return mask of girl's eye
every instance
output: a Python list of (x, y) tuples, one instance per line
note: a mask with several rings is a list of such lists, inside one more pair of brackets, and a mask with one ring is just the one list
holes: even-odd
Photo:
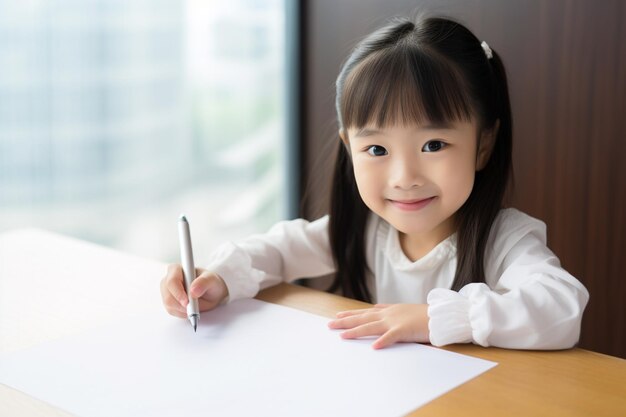
[(432, 140), (428, 142), (427, 142), (422, 149), (423, 152), (437, 152), (444, 148), (444, 147), (448, 145), (444, 142), (439, 140)]
[(387, 151), (384, 147), (377, 145), (372, 145), (374, 146), (370, 146), (367, 150), (367, 153), (371, 155), (372, 156), (382, 156), (387, 155)]

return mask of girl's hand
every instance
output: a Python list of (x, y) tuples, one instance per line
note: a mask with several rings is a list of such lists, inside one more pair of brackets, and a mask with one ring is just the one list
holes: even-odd
[(370, 336), (380, 336), (372, 346), (376, 349), (383, 348), (397, 342), (412, 342), (429, 343), (429, 337), (427, 304), (393, 304), (389, 305), (377, 304), (373, 308), (348, 311), (337, 313), (337, 319), (330, 322), (329, 327), (333, 329), (349, 329), (340, 334), (342, 338), (349, 339)]
[[(222, 278), (215, 274), (200, 268), (196, 268), (196, 272), (197, 276), (193, 282), (190, 289), (191, 296), (198, 299), (199, 305), (200, 312), (211, 310), (220, 304), (228, 295), (228, 289)], [(173, 264), (168, 267), (167, 275), (161, 280), (160, 286), (163, 303), (168, 313), (174, 316), (182, 318), (187, 318), (186, 307), (188, 303), (188, 298), (183, 285), (183, 273), (181, 265), (177, 264)]]

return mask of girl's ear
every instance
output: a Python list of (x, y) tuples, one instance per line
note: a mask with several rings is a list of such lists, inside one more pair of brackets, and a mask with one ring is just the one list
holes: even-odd
[(479, 142), (478, 146), (476, 164), (476, 171), (482, 170), (486, 165), (489, 160), (493, 150), (496, 140), (499, 129), (500, 123), (498, 118), (491, 129), (483, 130), (479, 138)]

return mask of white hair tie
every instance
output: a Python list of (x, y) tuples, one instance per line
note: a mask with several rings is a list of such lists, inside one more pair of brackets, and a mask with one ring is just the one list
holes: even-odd
[(492, 59), (493, 55), (492, 49), (489, 46), (485, 41), (482, 41), (481, 44), (482, 49), (483, 49), (487, 59)]

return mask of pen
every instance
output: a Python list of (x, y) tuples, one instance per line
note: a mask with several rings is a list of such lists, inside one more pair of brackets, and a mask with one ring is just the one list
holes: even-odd
[(179, 239), (180, 245), (181, 260), (184, 278), (184, 287), (189, 299), (189, 302), (187, 306), (187, 314), (195, 333), (199, 320), (199, 311), (198, 300), (191, 297), (190, 292), (191, 285), (196, 276), (192, 249), (189, 224), (185, 216), (181, 215), (178, 222)]

